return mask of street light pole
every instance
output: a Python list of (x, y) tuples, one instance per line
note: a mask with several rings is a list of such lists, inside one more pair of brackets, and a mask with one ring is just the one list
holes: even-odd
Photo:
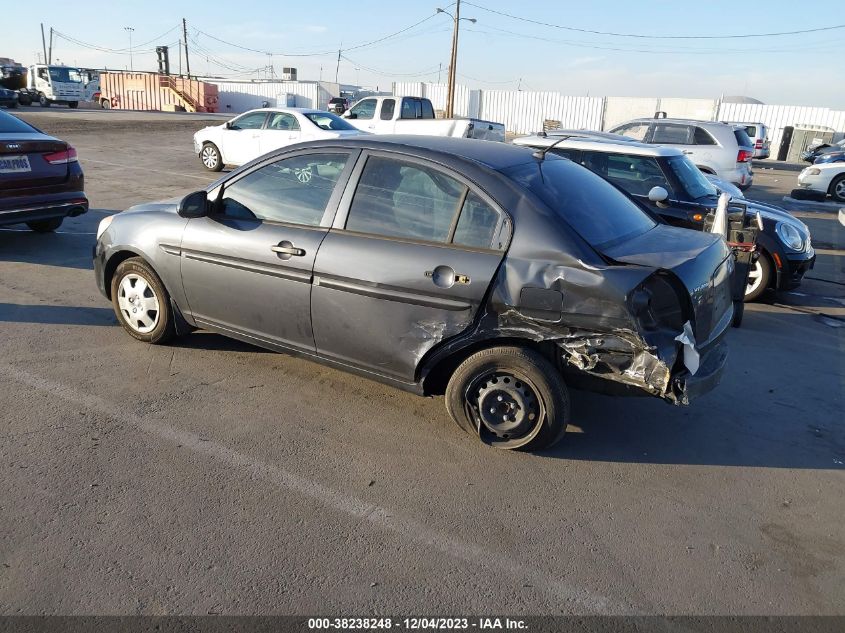
[(443, 9), (437, 7), (437, 13), (444, 13), (452, 17), (454, 22), (453, 31), (451, 55), (451, 59), (448, 71), (448, 76), (446, 114), (447, 119), (454, 117), (454, 97), (456, 81), (456, 69), (458, 42), (459, 26), (459, 22), (463, 19), (475, 24), (477, 19), (471, 18), (460, 18), (460, 0), (456, 0), (456, 6), (454, 16)]
[(133, 59), (132, 46), (132, 32), (136, 29), (127, 26), (123, 29), (128, 32), (129, 36), (129, 42), (130, 64), (130, 71), (134, 71)]

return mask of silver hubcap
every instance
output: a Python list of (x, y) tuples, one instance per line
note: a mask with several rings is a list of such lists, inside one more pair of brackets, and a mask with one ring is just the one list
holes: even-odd
[(201, 158), (204, 165), (208, 168), (213, 168), (217, 166), (218, 160), (217, 153), (211, 146), (203, 148), (201, 155)]
[(746, 291), (746, 295), (756, 291), (762, 282), (763, 274), (762, 265), (758, 259), (749, 270)]
[(837, 197), (841, 199), (845, 199), (845, 179), (835, 185), (834, 192)]
[(128, 274), (121, 280), (118, 290), (118, 304), (125, 322), (136, 332), (144, 334), (151, 332), (159, 322), (160, 312), (158, 298), (152, 288), (145, 279), (136, 274)]

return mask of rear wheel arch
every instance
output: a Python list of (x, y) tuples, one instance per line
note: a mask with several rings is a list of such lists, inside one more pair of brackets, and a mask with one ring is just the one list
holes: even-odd
[(498, 337), (476, 341), (455, 350), (451, 353), (439, 359), (431, 359), (428, 364), (424, 361), (421, 370), (423, 393), (428, 396), (444, 394), (448, 383), (455, 370), (469, 357), (482, 350), (497, 347), (521, 347), (539, 352), (555, 365), (557, 362), (552, 343), (543, 343), (527, 339), (515, 337)]

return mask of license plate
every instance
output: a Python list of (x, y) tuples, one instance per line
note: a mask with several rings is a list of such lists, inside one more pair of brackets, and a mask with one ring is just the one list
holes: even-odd
[(8, 156), (0, 157), (0, 173), (10, 173), (31, 172), (31, 166), (27, 155), (23, 155), (19, 156)]

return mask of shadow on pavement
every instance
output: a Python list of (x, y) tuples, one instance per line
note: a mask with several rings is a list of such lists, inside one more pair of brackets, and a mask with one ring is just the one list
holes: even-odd
[(0, 322), (8, 322), (31, 323), (61, 325), (78, 325), (111, 326), (116, 324), (116, 320), (113, 310), (109, 308), (49, 305), (43, 304), (28, 305), (24, 304), (0, 303)]

